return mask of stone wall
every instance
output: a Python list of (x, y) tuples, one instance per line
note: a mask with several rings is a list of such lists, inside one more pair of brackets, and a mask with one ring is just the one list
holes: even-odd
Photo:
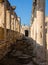
[(29, 34), (27, 35), (30, 36), (30, 27), (26, 25), (22, 25), (21, 28), (21, 34), (25, 35), (25, 30), (28, 30)]
[(48, 16), (46, 16), (45, 19), (45, 27), (46, 37), (47, 49), (47, 65), (48, 65), (48, 28), (47, 30), (48, 26), (47, 28), (48, 24)]
[[(20, 19), (18, 19), (18, 17), (14, 10), (15, 10), (16, 7), (15, 6), (11, 6), (11, 5), (8, 0), (0, 0), (0, 61), (6, 54), (6, 53), (10, 51), (11, 50), (11, 46), (15, 44), (17, 39), (20, 37)], [(17, 30), (16, 28), (17, 26)], [(17, 25), (17, 23), (18, 23), (18, 24)]]
[(42, 0), (34, 0), (33, 3), (32, 11), (31, 24), (31, 37), (33, 40), (34, 45), (35, 47), (34, 51), (36, 52), (36, 60), (38, 61), (35, 61), (42, 65), (44, 64), (45, 65), (46, 63), (47, 58), (46, 57), (47, 52), (46, 52), (47, 50), (46, 43), (47, 45), (46, 40), (45, 25), (45, 0), (40, 1)]

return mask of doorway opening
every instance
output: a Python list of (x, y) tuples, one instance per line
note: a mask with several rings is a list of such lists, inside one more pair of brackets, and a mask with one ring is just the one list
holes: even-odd
[(28, 30), (25, 30), (25, 36), (27, 36), (28, 38), (29, 32), (28, 34)]

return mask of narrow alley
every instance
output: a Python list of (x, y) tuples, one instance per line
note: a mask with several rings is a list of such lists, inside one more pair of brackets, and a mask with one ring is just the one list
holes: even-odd
[(43, 1), (39, 0), (13, 0), (15, 1), (11, 0), (0, 0), (0, 65), (48, 65), (48, 15), (47, 11), (48, 13), (47, 9), (48, 10), (47, 8), (48, 4), (48, 0), (41, 0)]

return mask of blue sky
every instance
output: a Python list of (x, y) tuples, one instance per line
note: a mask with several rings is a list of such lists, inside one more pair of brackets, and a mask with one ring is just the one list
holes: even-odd
[[(21, 16), (21, 24), (29, 25), (30, 23), (31, 16), (32, 10), (32, 1), (34, 0), (9, 0), (11, 4), (11, 5), (15, 5), (16, 6), (16, 10), (15, 11), (20, 18)], [(48, 0), (46, 0), (46, 16), (48, 16)]]

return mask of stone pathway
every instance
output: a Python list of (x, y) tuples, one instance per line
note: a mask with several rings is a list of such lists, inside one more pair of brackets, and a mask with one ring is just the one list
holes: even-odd
[(0, 65), (34, 65), (32, 62), (32, 57), (33, 49), (33, 45), (29, 39), (28, 38), (24, 38), (20, 40), (17, 40), (16, 44), (12, 50), (13, 51), (11, 51), (0, 61)]

